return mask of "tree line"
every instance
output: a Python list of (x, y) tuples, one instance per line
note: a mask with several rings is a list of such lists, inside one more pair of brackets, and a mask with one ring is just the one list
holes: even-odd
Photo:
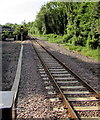
[[(28, 34), (29, 24), (28, 22), (26, 25), (26, 22), (23, 22), (22, 24), (18, 24), (14, 23), (16, 24), (11, 23), (7, 23), (4, 25), (0, 25), (0, 27), (2, 27), (2, 40), (6, 40), (6, 38), (14, 38), (14, 40), (20, 40), (21, 38), (21, 33), (20, 29), (22, 25), (23, 24), (23, 34), (24, 40), (26, 38)], [(6, 28), (12, 29), (14, 30), (12, 31), (13, 30), (9, 30), (7, 29), (6, 31)], [(5, 29), (3, 30), (4, 27)], [(16, 38), (16, 36), (17, 36), (17, 37)]]
[(31, 34), (55, 34), (63, 36), (62, 42), (63, 41), (64, 42), (70, 43), (75, 45), (79, 45), (89, 47), (93, 49), (98, 49), (96, 48), (100, 46), (99, 40), (100, 38), (100, 15), (99, 17), (100, 11), (100, 2), (49, 2), (42, 6), (39, 12), (36, 17), (36, 21), (32, 22), (30, 27), (29, 30)]

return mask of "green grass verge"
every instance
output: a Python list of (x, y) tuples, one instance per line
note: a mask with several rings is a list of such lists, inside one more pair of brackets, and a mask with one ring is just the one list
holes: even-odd
[(32, 36), (38, 37), (44, 40), (48, 41), (52, 43), (56, 43), (61, 44), (67, 49), (72, 51), (76, 51), (80, 53), (78, 54), (81, 54), (85, 56), (90, 57), (98, 61), (100, 61), (100, 52), (99, 54), (100, 48), (96, 49), (93, 49), (85, 47), (80, 46), (76, 46), (72, 44), (63, 42), (63, 36), (58, 35), (54, 34), (50, 34), (44, 35), (35, 34), (35, 35)]
[(84, 47), (80, 46), (76, 46), (69, 44), (71, 45), (67, 44), (69, 45), (65, 44), (64, 43), (64, 47), (70, 50), (79, 52), (81, 54), (85, 56), (90, 57), (93, 59), (98, 60), (96, 61), (100, 61), (100, 52), (99, 54), (100, 48), (94, 50), (94, 49)]

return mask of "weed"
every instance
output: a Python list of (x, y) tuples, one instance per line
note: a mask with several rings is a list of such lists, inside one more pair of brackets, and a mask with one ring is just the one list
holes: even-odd
[(36, 36), (44, 40), (46, 40), (50, 42), (55, 43), (61, 44), (66, 48), (70, 50), (72, 50), (76, 51), (85, 56), (90, 57), (98, 61), (100, 61), (100, 52), (99, 54), (100, 48), (98, 47), (97, 49), (93, 49), (81, 46), (76, 45), (78, 46), (73, 45), (75, 44), (68, 43), (64, 41), (63, 40), (63, 36), (52, 34), (49, 34), (45, 35), (33, 35)]

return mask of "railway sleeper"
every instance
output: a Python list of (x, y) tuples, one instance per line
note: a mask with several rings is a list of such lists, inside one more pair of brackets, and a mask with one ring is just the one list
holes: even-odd
[(58, 73), (53, 73), (51, 74), (55, 77), (71, 77), (73, 75), (69, 74), (62, 73), (56, 74)]
[(67, 74), (69, 72), (65, 71), (61, 71), (57, 70), (58, 71), (54, 70), (50, 70), (51, 74)]
[(55, 80), (75, 80), (75, 78), (73, 77), (55, 77)]
[(92, 111), (96, 110), (96, 111), (100, 110), (100, 106), (84, 106), (86, 107), (81, 106), (77, 107), (79, 106), (75, 106), (73, 107), (75, 111)]
[(74, 89), (85, 88), (84, 86), (60, 86), (61, 89)]
[(72, 98), (74, 97), (70, 97), (69, 96), (68, 101), (96, 101), (99, 100), (94, 97), (78, 97)]
[(58, 81), (57, 79), (57, 83), (59, 83), (63, 84), (63, 83), (65, 84), (72, 83), (70, 84), (74, 83), (78, 83), (78, 81)]
[(73, 94), (71, 95), (76, 94), (89, 94), (91, 92), (87, 91), (63, 91), (65, 95), (66, 94)]

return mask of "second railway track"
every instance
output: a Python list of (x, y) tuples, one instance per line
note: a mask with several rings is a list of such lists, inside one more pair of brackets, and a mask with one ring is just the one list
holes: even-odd
[(99, 120), (100, 118), (100, 105), (99, 107), (100, 101), (100, 94), (96, 93), (98, 92), (96, 91), (79, 77), (72, 71), (68, 67), (52, 54), (36, 41), (32, 41), (33, 46), (42, 64), (38, 65), (38, 68), (42, 77), (45, 82), (50, 83), (48, 82), (52, 83), (52, 86), (47, 86), (50, 91), (51, 89), (53, 94), (53, 92), (56, 93), (53, 91), (55, 88), (56, 92), (62, 100), (65, 106), (68, 110), (71, 117), (71, 119), (76, 120), (81, 120), (83, 119), (88, 120), (92, 119), (95, 120)]

